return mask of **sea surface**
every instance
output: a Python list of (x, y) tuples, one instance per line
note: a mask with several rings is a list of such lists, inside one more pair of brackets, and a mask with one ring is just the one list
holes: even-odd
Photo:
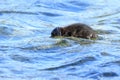
[[(120, 0), (0, 0), (0, 80), (120, 80)], [(95, 40), (90, 40), (79, 38), (70, 37), (66, 37), (50, 38), (51, 32), (55, 27), (63, 27), (73, 23), (83, 23), (88, 25), (92, 27), (96, 31), (99, 36), (99, 38)]]

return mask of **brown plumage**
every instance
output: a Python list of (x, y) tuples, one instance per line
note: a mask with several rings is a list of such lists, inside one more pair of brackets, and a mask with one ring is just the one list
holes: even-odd
[(86, 39), (97, 38), (97, 35), (94, 30), (87, 25), (86, 24), (78, 23), (74, 23), (76, 24), (72, 24), (65, 27), (56, 27), (51, 33), (51, 37), (61, 36), (68, 37), (73, 36), (71, 37), (85, 38)]

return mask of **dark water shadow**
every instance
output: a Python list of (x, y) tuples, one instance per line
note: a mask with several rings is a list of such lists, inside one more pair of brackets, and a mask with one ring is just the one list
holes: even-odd
[(90, 5), (90, 4), (78, 1), (69, 1), (69, 3), (83, 8), (91, 6)]
[(38, 12), (41, 14), (46, 16), (55, 17), (62, 16), (62, 15), (54, 13), (48, 12)]
[(30, 63), (31, 62), (31, 58), (29, 57), (24, 56), (22, 55), (12, 54), (8, 56), (13, 60), (21, 62), (25, 62)]
[(108, 72), (91, 72), (84, 76), (82, 77), (87, 77), (92, 78), (98, 80), (99, 80), (99, 79), (104, 77), (105, 78), (109, 78), (118, 77), (119, 75), (115, 72), (110, 71)]
[(113, 26), (115, 27), (120, 30), (120, 26)]
[(113, 72), (104, 72), (99, 76), (108, 77), (114, 77), (119, 76), (117, 73)]
[(14, 30), (15, 29), (8, 27), (10, 26), (2, 26), (1, 24), (0, 29), (0, 35), (7, 35), (5, 36), (10, 35), (11, 35)]
[(0, 13), (0, 17), (1, 16), (4, 14)]
[(1, 41), (11, 38), (11, 36), (13, 33), (14, 29), (9, 26), (5, 25), (0, 25), (0, 39)]
[(0, 14), (28, 14), (33, 15), (37, 15), (39, 14), (34, 12), (30, 12), (18, 11), (0, 11)]

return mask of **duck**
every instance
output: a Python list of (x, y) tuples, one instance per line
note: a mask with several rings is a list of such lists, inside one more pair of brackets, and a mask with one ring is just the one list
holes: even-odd
[(51, 37), (53, 37), (53, 38), (58, 36), (67, 37), (74, 37), (87, 39), (91, 39), (95, 38), (95, 40), (98, 36), (95, 30), (94, 30), (89, 26), (85, 24), (81, 23), (73, 23), (75, 24), (71, 24), (67, 26), (61, 27), (57, 27), (53, 29), (51, 33)]

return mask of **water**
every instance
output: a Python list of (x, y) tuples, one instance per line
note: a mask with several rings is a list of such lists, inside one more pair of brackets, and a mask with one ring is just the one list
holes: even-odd
[[(0, 57), (0, 80), (114, 80), (120, 80), (120, 24), (120, 9), (119, 0), (51, 0), (12, 0), (0, 0)], [(78, 22), (84, 23), (89, 25), (98, 32), (100, 38), (97, 40), (88, 40), (76, 38), (50, 38), (50, 33), (55, 27), (68, 25), (69, 24), (76, 23)]]

